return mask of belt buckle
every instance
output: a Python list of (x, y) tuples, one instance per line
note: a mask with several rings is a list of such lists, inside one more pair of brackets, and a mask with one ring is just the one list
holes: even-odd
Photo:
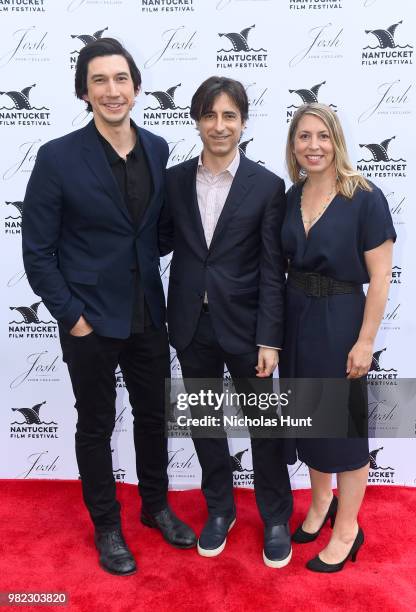
[(307, 283), (306, 292), (308, 296), (313, 297), (321, 297), (321, 292), (320, 275), (317, 273), (309, 273), (307, 276)]

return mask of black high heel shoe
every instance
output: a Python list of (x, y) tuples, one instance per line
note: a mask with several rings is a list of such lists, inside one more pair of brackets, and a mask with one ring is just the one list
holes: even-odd
[(363, 530), (359, 528), (357, 535), (351, 548), (347, 556), (342, 562), (334, 564), (328, 564), (320, 559), (319, 555), (307, 562), (306, 567), (311, 570), (316, 572), (327, 573), (332, 573), (337, 572), (342, 570), (346, 562), (351, 558), (352, 563), (356, 561), (357, 555), (360, 548), (364, 542), (364, 535)]
[(321, 530), (329, 518), (330, 522), (332, 528), (334, 525), (336, 515), (338, 506), (338, 499), (334, 494), (330, 504), (330, 505), (321, 526), (317, 531), (313, 533), (309, 533), (303, 530), (302, 525), (300, 525), (292, 535), (292, 541), (303, 544), (304, 543), (309, 543), (315, 540), (319, 535)]

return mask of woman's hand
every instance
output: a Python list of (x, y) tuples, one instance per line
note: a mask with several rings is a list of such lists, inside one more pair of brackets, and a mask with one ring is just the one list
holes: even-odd
[(352, 348), (348, 355), (346, 371), (348, 379), (352, 379), (359, 378), (367, 374), (371, 366), (373, 353), (373, 343), (358, 340)]

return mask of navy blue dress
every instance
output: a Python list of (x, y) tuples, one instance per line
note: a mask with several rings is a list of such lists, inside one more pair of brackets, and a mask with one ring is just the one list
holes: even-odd
[[(365, 284), (370, 282), (363, 253), (379, 246), (388, 239), (395, 240), (396, 236), (387, 202), (381, 190), (373, 185), (371, 193), (358, 188), (352, 200), (337, 194), (322, 216), (310, 229), (306, 238), (300, 208), (300, 201), (303, 183), (292, 185), (287, 194), (287, 208), (282, 230), (282, 244), (284, 253), (293, 268), (307, 272), (316, 272), (337, 280)], [(281, 377), (316, 378), (345, 378), (347, 358), (349, 352), (357, 340), (362, 323), (365, 303), (365, 293), (359, 293), (321, 297), (309, 297), (300, 290), (288, 286), (286, 301), (286, 324), (285, 341), (280, 360), (279, 371)], [(323, 472), (334, 473), (357, 469), (367, 464), (369, 459), (368, 438), (346, 438), (306, 439), (287, 440), (287, 463), (294, 463), (297, 457), (310, 467)]]

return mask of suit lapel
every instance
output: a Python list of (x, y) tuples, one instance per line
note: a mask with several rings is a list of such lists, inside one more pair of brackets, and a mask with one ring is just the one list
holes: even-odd
[(152, 179), (153, 187), (153, 192), (149, 203), (144, 212), (139, 225), (139, 229), (142, 229), (146, 223), (152, 210), (152, 206), (160, 189), (161, 177), (161, 166), (157, 162), (154, 154), (152, 151), (152, 143), (147, 133), (139, 128), (138, 127), (140, 140), (148, 163)]
[(192, 225), (196, 230), (198, 238), (205, 250), (208, 250), (203, 227), (197, 196), (196, 182), (198, 165), (198, 158), (194, 158), (188, 167), (183, 167), (184, 174), (183, 179), (182, 187), (189, 206), (189, 212), (192, 224)]
[(255, 165), (251, 162), (241, 153), (240, 163), (231, 186), (230, 190), (214, 231), (210, 247), (210, 251), (221, 237), (228, 225), (233, 215), (237, 212), (240, 205), (243, 200), (249, 192), (253, 184), (252, 178), (255, 174)]
[(83, 149), (83, 156), (86, 163), (95, 175), (111, 198), (116, 204), (126, 219), (131, 223), (133, 223), (123, 200), (122, 195), (109, 165), (103, 148), (98, 138), (93, 120), (85, 127)]

